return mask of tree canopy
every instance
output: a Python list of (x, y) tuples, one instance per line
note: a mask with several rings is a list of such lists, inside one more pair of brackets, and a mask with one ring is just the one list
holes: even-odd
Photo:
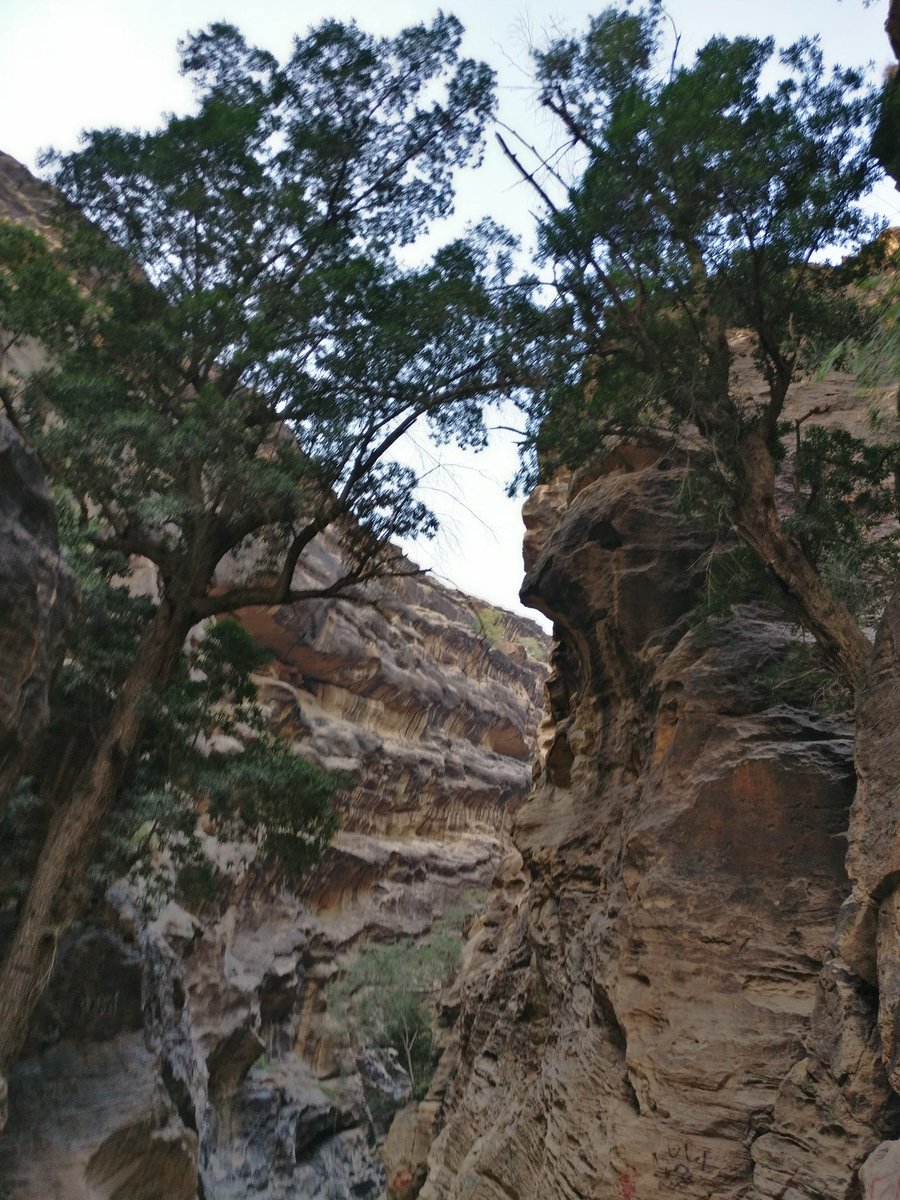
[[(513, 366), (503, 309), (510, 240), (490, 224), (444, 246), (417, 266), (404, 265), (398, 252), (452, 210), (454, 171), (479, 157), (484, 126), (494, 107), (491, 69), (458, 55), (462, 28), (453, 16), (439, 17), (382, 40), (331, 20), (296, 39), (286, 63), (248, 44), (236, 28), (220, 22), (188, 38), (181, 46), (182, 71), (195, 83), (196, 109), (148, 133), (110, 129), (85, 133), (81, 150), (45, 159), (50, 179), (65, 199), (48, 240), (14, 226), (0, 226), (0, 400), (55, 482), (64, 518), (86, 566), (103, 577), (105, 602), (115, 607), (131, 561), (151, 564), (152, 593), (110, 629), (122, 632), (107, 673), (93, 672), (93, 721), (76, 723), (78, 746), (51, 787), (56, 809), (0, 980), (0, 1067), (16, 1053), (56, 942), (76, 908), (81, 881), (136, 768), (158, 788), (184, 787), (151, 751), (153, 728), (187, 739), (184, 642), (194, 624), (249, 606), (347, 594), (374, 579), (411, 570), (389, 539), (433, 530), (436, 521), (416, 493), (416, 474), (393, 457), (398, 443), (417, 421), (426, 420), (438, 436), (476, 445), (484, 439), (483, 405), (513, 388)], [(326, 805), (334, 785), (249, 752), (224, 789), (209, 770), (202, 791), (252, 828), (241, 797), (264, 801), (259, 834), (272, 849), (296, 854), (304, 820), (314, 849), (331, 831)], [(342, 567), (335, 579), (303, 577), (303, 553), (326, 528), (340, 540)], [(28, 338), (44, 346), (44, 361), (20, 366)]]
[[(800, 490), (792, 525), (775, 507), (774, 486), (791, 386), (814, 370), (827, 349), (866, 325), (868, 314), (842, 273), (824, 265), (823, 257), (856, 248), (878, 229), (858, 203), (879, 172), (868, 146), (876, 96), (857, 70), (827, 69), (817, 43), (807, 39), (777, 54), (772, 39), (713, 37), (688, 64), (662, 59), (664, 20), (658, 3), (639, 8), (610, 7), (593, 20), (583, 39), (561, 39), (534, 56), (542, 99), (579, 165), (574, 179), (532, 172), (506, 147), (508, 153), (541, 194), (540, 253), (553, 273), (545, 339), (537, 345), (532, 369), (540, 379), (530, 415), (532, 441), (545, 462), (583, 463), (601, 454), (610, 437), (639, 438), (668, 449), (681, 445), (707, 481), (707, 501), (752, 550), (851, 688), (857, 681), (868, 647), (850, 611), (824, 584), (810, 541), (799, 534), (810, 489)], [(837, 457), (850, 455), (863, 475), (862, 446), (841, 446)], [(741, 367), (737, 338), (759, 378)]]
[[(315, 534), (342, 517), (351, 574), (369, 575), (386, 569), (376, 550), (387, 538), (433, 529), (434, 518), (416, 497), (414, 474), (390, 460), (390, 450), (419, 417), (427, 417), (442, 434), (475, 443), (482, 439), (481, 400), (504, 391), (506, 376), (490, 285), (505, 259), (491, 228), (444, 247), (419, 268), (400, 267), (395, 254), (451, 208), (451, 171), (477, 156), (482, 127), (492, 108), (491, 72), (484, 65), (456, 60), (461, 29), (452, 17), (380, 41), (331, 21), (298, 41), (286, 65), (247, 45), (232, 26), (216, 25), (182, 45), (182, 65), (198, 90), (198, 109), (152, 133), (96, 130), (76, 154), (48, 156), (52, 181), (88, 220), (64, 223), (62, 261), (89, 289), (71, 337), (46, 371), (33, 374), (7, 408), (56, 474), (90, 514), (99, 543), (155, 562), (165, 589), (190, 571), (197, 616), (288, 593), (298, 555)], [(277, 588), (272, 586), (272, 564), (245, 573), (248, 593), (204, 594), (222, 557), (252, 543), (281, 554)], [(45, 336), (73, 318), (71, 300), (29, 315)]]

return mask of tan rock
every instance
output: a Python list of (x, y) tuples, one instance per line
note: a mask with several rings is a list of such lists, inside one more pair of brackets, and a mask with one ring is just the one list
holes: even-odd
[[(790, 632), (749, 608), (702, 644), (690, 632), (689, 614), (702, 579), (705, 541), (673, 513), (678, 471), (623, 459), (578, 489), (532, 565), (522, 594), (554, 620), (561, 642), (548, 688), (553, 732), (546, 764), (512, 828), (524, 864), (517, 894), (499, 878), (462, 980), (458, 1049), (451, 1052), (441, 1129), (431, 1149), (421, 1200), (511, 1200), (563, 1196), (626, 1200), (672, 1193), (698, 1197), (846, 1195), (848, 1138), (858, 1131), (839, 1087), (830, 1113), (846, 1124), (834, 1138), (835, 1155), (844, 1154), (843, 1191), (791, 1191), (797, 1173), (787, 1162), (802, 1134), (784, 1124), (777, 1142), (768, 1131), (790, 1107), (784, 1089), (808, 1090), (803, 1045), (817, 1011), (832, 1003), (843, 1015), (844, 1042), (832, 1047), (835, 1065), (878, 1105), (877, 1079), (858, 1058), (872, 1030), (864, 1004), (852, 1029), (859, 993), (836, 966), (830, 993), (820, 978), (838, 911), (847, 891), (843, 838), (853, 786), (851, 731), (847, 724), (775, 703), (761, 676), (789, 645)], [(814, 1145), (827, 1116), (803, 1113)]]
[(859, 1178), (863, 1188), (863, 1200), (895, 1200), (900, 1193), (900, 1141), (882, 1142), (867, 1159), (859, 1171)]

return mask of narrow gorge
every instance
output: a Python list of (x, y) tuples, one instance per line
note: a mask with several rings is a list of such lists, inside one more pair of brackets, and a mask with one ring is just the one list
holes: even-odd
[(170, 900), (149, 924), (126, 886), (113, 886), (106, 905), (61, 945), (22, 1060), (10, 1076), (9, 1124), (0, 1140), (0, 1195), (12, 1200), (222, 1197), (378, 1197), (386, 1180), (377, 1147), (411, 1086), (395, 1051), (349, 1044), (341, 1022), (329, 1012), (329, 985), (366, 945), (424, 941), (449, 913), (471, 914), (481, 903), (498, 865), (509, 855), (511, 818), (527, 793), (547, 641), (538, 625), (502, 613), (504, 638), (493, 645), (478, 629), (479, 603), (425, 578), (402, 583), (378, 609), (333, 602), (253, 612), (250, 631), (276, 655), (258, 682), (272, 723), (312, 762), (350, 772), (354, 783), (341, 802), (342, 829), (324, 858), (298, 888), (278, 872), (248, 862), (249, 847), (205, 837), (205, 853), (220, 873), (216, 899), (185, 906)]
[[(219, 21), (178, 45), (198, 106), (155, 131), (86, 133), (81, 150), (46, 160), (49, 184), (0, 151), (0, 977), (0, 1110), (1, 1200), (900, 1200), (900, 320), (897, 232), (856, 206), (897, 167), (899, 74), (828, 73), (810, 40), (775, 58), (773, 38), (714, 37), (691, 59), (661, 5), (623, 3), (591, 19), (586, 35), (532, 50), (536, 104), (562, 124), (550, 158), (500, 121), (499, 154), (541, 212), (537, 274), (517, 273), (515, 238), (489, 219), (411, 263), (453, 207), (453, 171), (478, 166), (495, 111), (494, 70), (461, 54), (463, 27), (450, 15), (379, 39), (330, 17), (297, 39), (283, 64)], [(485, 450), (499, 429), (524, 445), (522, 604), (541, 620), (509, 612), (421, 570), (398, 548), (436, 530), (442, 446)], [(890, 0), (885, 29), (900, 55), (900, 1)], [(489, 543), (464, 547), (488, 584)]]

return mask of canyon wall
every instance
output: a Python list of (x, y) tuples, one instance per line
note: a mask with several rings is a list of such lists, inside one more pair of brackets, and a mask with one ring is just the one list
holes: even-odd
[[(894, 621), (882, 629), (870, 703), (861, 753), (863, 787), (854, 807), (853, 728), (847, 716), (829, 715), (775, 685), (804, 669), (791, 663), (797, 634), (749, 605), (707, 629), (692, 627), (690, 615), (703, 587), (708, 538), (675, 514), (681, 471), (649, 452), (622, 450), (597, 475), (540, 489), (526, 510), (528, 572), (522, 595), (555, 621), (556, 644), (539, 779), (512, 828), (514, 845), (468, 946), (455, 1036), (428, 1099), (436, 1135), (427, 1158), (420, 1137), (418, 1162), (402, 1138), (388, 1138), (388, 1162), (421, 1182), (421, 1200), (523, 1200), (536, 1196), (629, 1200), (674, 1193), (697, 1198), (846, 1198), (861, 1194), (857, 1170), (883, 1139), (900, 1133), (900, 1109), (892, 1089), (896, 1008), (896, 787)], [(891, 1144), (876, 1151), (882, 1181)]]
[[(0, 1142), (0, 1195), (6, 1200), (180, 1200), (294, 1196), (373, 1199), (382, 1193), (385, 1175), (375, 1147), (409, 1092), (409, 1082), (391, 1050), (359, 1050), (328, 1010), (328, 984), (365, 942), (424, 938), (445, 913), (478, 905), (504, 852), (511, 817), (531, 783), (530, 759), (544, 674), (545, 637), (535, 624), (504, 613), (505, 640), (493, 645), (476, 631), (479, 603), (425, 579), (403, 581), (377, 608), (333, 602), (247, 613), (251, 630), (277, 654), (259, 681), (273, 721), (308, 758), (353, 772), (355, 786), (342, 799), (342, 830), (324, 859), (298, 887), (254, 863), (247, 847), (205, 840), (223, 881), (217, 898), (185, 907), (171, 902), (148, 925), (125, 887), (113, 888), (107, 906), (61, 946), (52, 981), (40, 1006), (26, 1054), (10, 1076), (10, 1126)], [(326, 544), (313, 560), (327, 570), (332, 552)]]

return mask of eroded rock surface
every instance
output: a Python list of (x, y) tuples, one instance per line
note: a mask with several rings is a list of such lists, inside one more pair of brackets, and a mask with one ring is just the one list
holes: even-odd
[[(572, 481), (566, 507), (533, 543), (524, 595), (554, 620), (560, 640), (550, 682), (543, 771), (512, 829), (520, 861), (498, 876), (488, 910), (469, 947), (455, 1049), (430, 1102), (444, 1105), (421, 1200), (518, 1200), (538, 1196), (625, 1200), (673, 1193), (700, 1198), (845, 1196), (863, 1152), (876, 1146), (891, 1119), (886, 1080), (871, 1058), (872, 1012), (859, 980), (831, 954), (835, 918), (849, 888), (844, 866), (848, 812), (853, 793), (852, 731), (844, 721), (775, 702), (768, 678), (793, 636), (764, 613), (746, 608), (704, 640), (691, 631), (689, 615), (703, 578), (706, 541), (673, 513), (678, 471), (625, 454), (598, 478)], [(836, 1081), (830, 1096), (815, 1069), (826, 1058)]]
[[(0, 1195), (5, 1200), (193, 1200), (302, 1197), (306, 1200), (377, 1200), (385, 1185), (384, 1170), (375, 1146), (409, 1095), (410, 1083), (391, 1051), (358, 1053), (328, 1010), (328, 984), (367, 939), (423, 938), (444, 914), (483, 896), (505, 851), (511, 816), (531, 785), (530, 756), (546, 667), (522, 647), (526, 641), (542, 652), (547, 640), (534, 624), (505, 614), (506, 641), (494, 646), (476, 632), (479, 603), (428, 582), (414, 579), (375, 608), (335, 603), (246, 614), (251, 629), (277, 656), (261, 682), (275, 722), (308, 758), (353, 772), (356, 784), (344, 801), (344, 827), (327, 855), (298, 889), (249, 860), (247, 848), (206, 840), (207, 851), (228, 881), (215, 901), (192, 912), (171, 902), (149, 926), (132, 909), (128, 893), (114, 891), (105, 927), (77, 930), (59, 952), (56, 975), (41, 1005), (26, 1056), (12, 1075), (10, 1129), (0, 1143)], [(327, 544), (314, 560), (314, 569), (335, 569)]]

